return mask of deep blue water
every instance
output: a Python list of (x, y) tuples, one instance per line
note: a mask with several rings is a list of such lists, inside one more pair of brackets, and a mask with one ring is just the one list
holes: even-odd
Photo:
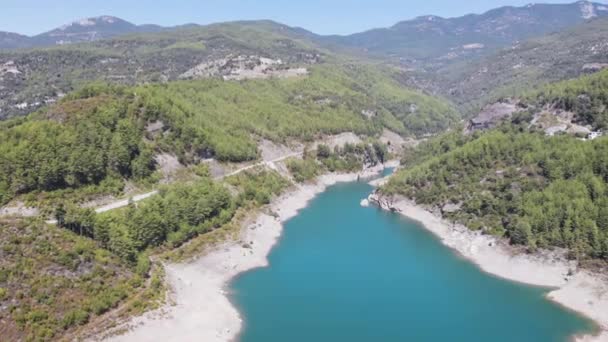
[(283, 236), (269, 256), (270, 266), (244, 273), (231, 283), (233, 301), (243, 315), (245, 322), (240, 340), (244, 342), (347, 341), (565, 341), (574, 334), (594, 330), (591, 322), (546, 300), (544, 296), (548, 290), (514, 283), (490, 276), (457, 255), (417, 223), (395, 214), (360, 206), (360, 201), (372, 191), (372, 187), (363, 182), (335, 185), (319, 196), (296, 217), (286, 223)]

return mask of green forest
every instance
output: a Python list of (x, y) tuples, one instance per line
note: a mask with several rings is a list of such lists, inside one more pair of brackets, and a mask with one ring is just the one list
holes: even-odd
[(198, 235), (210, 232), (231, 221), (237, 209), (251, 206), (258, 207), (269, 203), (272, 197), (280, 193), (289, 183), (275, 172), (260, 171), (247, 173), (229, 178), (227, 182), (238, 190), (238, 195), (232, 195), (223, 184), (215, 182), (208, 177), (204, 177), (193, 182), (175, 184), (162, 188), (159, 194), (136, 205), (129, 205), (127, 208), (97, 215), (92, 209), (82, 209), (75, 205), (59, 206), (54, 213), (59, 226), (98, 242), (100, 246), (112, 252), (127, 263), (137, 267), (142, 275), (147, 274), (147, 258), (139, 258), (146, 250), (157, 247), (176, 248)]
[[(293, 141), (311, 141), (324, 135), (351, 132), (372, 137), (378, 136), (386, 126), (403, 135), (420, 135), (440, 131), (455, 121), (458, 115), (447, 103), (403, 88), (381, 72), (363, 66), (338, 68), (318, 65), (307, 78), (256, 80), (237, 82), (214, 80), (186, 81), (130, 87), (94, 84), (72, 93), (56, 104), (24, 118), (10, 120), (0, 123), (0, 203), (5, 203), (20, 194), (96, 185), (100, 192), (116, 192), (125, 180), (144, 180), (152, 176), (156, 167), (153, 155), (161, 151), (177, 155), (183, 164), (194, 164), (205, 158), (213, 158), (225, 162), (240, 162), (259, 159), (258, 140), (263, 138), (282, 143)], [(364, 76), (377, 81), (365, 83), (359, 80)]]
[(154, 171), (153, 150), (142, 141), (142, 131), (134, 116), (130, 114), (125, 102), (109, 96), (100, 97), (67, 101), (60, 107), (56, 107), (27, 119), (20, 119), (4, 122), (0, 127), (0, 203), (5, 203), (15, 195), (35, 191), (49, 191), (70, 187), (75, 188), (88, 184), (99, 184), (104, 182), (109, 185), (124, 178), (146, 178)]
[[(0, 208), (9, 214), (0, 218), (0, 340), (15, 341), (87, 340), (83, 334), (109, 331), (119, 322), (157, 307), (166, 299), (163, 262), (182, 262), (229, 241), (251, 250), (253, 242), (243, 240), (241, 232), (259, 212), (279, 217), (269, 205), (273, 199), (328, 172), (355, 172), (400, 157), (404, 166), (378, 191), (387, 196), (403, 196), (473, 230), (506, 239), (519, 251), (535, 252), (541, 249), (565, 249), (570, 259), (591, 265), (608, 265), (608, 136), (588, 141), (564, 134), (550, 137), (535, 129), (534, 116), (540, 112), (572, 111), (575, 123), (605, 131), (608, 127), (608, 70), (569, 80), (604, 65), (603, 54), (588, 54), (589, 49), (604, 49), (603, 20), (592, 20), (580, 28), (523, 42), (490, 55), (492, 44), (441, 46), (446, 53), (428, 60), (380, 54), (337, 43), (335, 36), (322, 39), (313, 33), (269, 21), (243, 21), (197, 27), (190, 25), (75, 44), (0, 52)], [(491, 101), (508, 97), (525, 109), (493, 130), (465, 134), (460, 124)], [(156, 194), (115, 210), (99, 213), (93, 208), (120, 198), (143, 194)], [(353, 132), (363, 142), (335, 147), (318, 143), (331, 135)], [(266, 157), (305, 146), (303, 156), (274, 164), (261, 161)], [(293, 68), (307, 69), (298, 76), (273, 77), (281, 73), (256, 71), (265, 65), (270, 58), (275, 72)], [(224, 80), (243, 67), (260, 79)], [(395, 155), (403, 146), (387, 146), (379, 141), (400, 141), (392, 133), (406, 139), (404, 145), (421, 143)], [(434, 17), (419, 23), (433, 28)], [(563, 46), (559, 55), (549, 53)]]
[(506, 125), (502, 128), (473, 136), (465, 137), (458, 133), (451, 133), (424, 144), (417, 150), (407, 153), (403, 161), (408, 168), (398, 172), (382, 190), (386, 195), (400, 194), (414, 199), (419, 204), (440, 208), (447, 204), (455, 204), (459, 210), (442, 213), (445, 217), (464, 224), (471, 229), (509, 238), (512, 243), (526, 246), (533, 250), (537, 248), (563, 247), (569, 249), (571, 257), (579, 260), (590, 259), (608, 259), (608, 138), (602, 138), (592, 141), (583, 141), (567, 136), (548, 137), (542, 134), (523, 131), (518, 127)]
[(301, 160), (294, 158), (287, 161), (287, 166), (295, 181), (300, 183), (309, 181), (326, 172), (356, 172), (366, 167), (373, 167), (388, 160), (389, 154), (387, 150), (387, 146), (377, 141), (371, 140), (372, 141), (356, 144), (350, 144), (348, 143), (343, 146), (336, 146), (333, 150), (328, 146), (324, 144), (318, 145), (316, 151), (307, 151)]
[(143, 311), (163, 295), (162, 277), (157, 273), (153, 273), (149, 279), (151, 285), (146, 287), (146, 279), (138, 274), (112, 253), (100, 247), (95, 241), (72, 234), (66, 230), (36, 222), (3, 219), (0, 223), (0, 248), (2, 256), (0, 260), (0, 302), (3, 306), (0, 315), (2, 323), (2, 341), (47, 341), (56, 340), (67, 331), (85, 325), (96, 317), (114, 309), (136, 294), (141, 293), (141, 297), (130, 304), (128, 309), (134, 313)]
[[(58, 228), (35, 221), (0, 224), (2, 229), (11, 229), (0, 240), (5, 258), (0, 264), (0, 301), (11, 301), (28, 296), (29, 300), (13, 307), (1, 317), (15, 324), (11, 329), (17, 339), (48, 340), (84, 325), (108, 311), (123, 306), (132, 314), (149, 308), (163, 292), (161, 277), (155, 273), (150, 255), (166, 255), (170, 258), (186, 255), (202, 241), (218, 241), (213, 233), (232, 230), (245, 213), (267, 204), (291, 184), (276, 172), (253, 170), (216, 182), (199, 162), (211, 157), (223, 163), (251, 162), (261, 157), (257, 145), (262, 138), (286, 145), (295, 141), (309, 143), (326, 135), (349, 132), (369, 137), (368, 143), (331, 150), (324, 144), (304, 161), (315, 168), (314, 176), (326, 171), (352, 171), (384, 161), (387, 156), (386, 147), (374, 141), (387, 126), (404, 135), (424, 134), (447, 127), (458, 116), (449, 104), (403, 88), (380, 72), (372, 72), (382, 83), (382, 89), (372, 89), (371, 84), (361, 85), (355, 77), (362, 69), (342, 69), (319, 66), (306, 78), (232, 82), (213, 79), (132, 86), (92, 84), (68, 95), (58, 102), (28, 116), (0, 122), (0, 205), (18, 198), (41, 208), (43, 217), (48, 214), (57, 220)], [(158, 195), (128, 207), (101, 214), (80, 206), (81, 202), (109, 194), (120, 197), (125, 186), (139, 183), (161, 188)], [(159, 153), (175, 154), (191, 175), (173, 184), (160, 186), (155, 156)], [(291, 167), (293, 162), (288, 165), (298, 182), (312, 177)], [(59, 289), (50, 293), (44, 287), (53, 281)], [(417, 125), (407, 126), (414, 116), (422, 118)], [(23, 292), (18, 284), (29, 284), (30, 291)], [(48, 239), (52, 245), (39, 241), (35, 235)], [(54, 275), (55, 269), (73, 276)], [(67, 282), (73, 280), (79, 291), (74, 290)], [(48, 253), (55, 255), (47, 259), (38, 258)], [(45, 270), (36, 274), (33, 269)]]
[(594, 74), (585, 76), (577, 79), (560, 82), (548, 85), (543, 87), (539, 90), (531, 93), (526, 96), (526, 101), (541, 107), (548, 106), (576, 113), (577, 119), (581, 124), (590, 125), (599, 130), (604, 130), (608, 128), (608, 69)]
[(0, 303), (13, 303), (7, 310), (0, 310), (0, 319), (10, 324), (9, 330), (17, 335), (5, 336), (11, 340), (47, 341), (85, 324), (110, 310), (122, 307), (120, 314), (132, 315), (153, 308), (164, 295), (162, 275), (158, 266), (154, 270), (151, 255), (162, 256), (164, 252), (176, 251), (190, 240), (218, 230), (232, 223), (238, 211), (250, 212), (268, 203), (291, 184), (277, 173), (258, 169), (227, 178), (223, 184), (212, 180), (205, 173), (193, 181), (168, 185), (162, 188), (158, 195), (128, 207), (101, 214), (69, 203), (56, 208), (54, 215), (57, 220), (57, 227), (37, 221), (19, 220), (0, 220)]

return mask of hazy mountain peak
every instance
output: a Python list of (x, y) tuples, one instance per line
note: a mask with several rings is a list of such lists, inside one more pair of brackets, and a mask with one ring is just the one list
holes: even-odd
[(581, 10), (582, 16), (585, 19), (590, 19), (596, 17), (597, 15), (596, 11), (595, 6), (593, 3), (586, 1), (581, 1), (577, 4), (579, 4)]
[(139, 32), (154, 32), (162, 29), (156, 26), (146, 25), (139, 26), (117, 17), (105, 15), (103, 16), (85, 18), (78, 20), (37, 36), (33, 37), (34, 45), (39, 46), (58, 45), (88, 42), (96, 40), (110, 38), (121, 35)]
[(95, 26), (101, 23), (110, 24), (110, 25), (120, 21), (121, 22), (127, 22), (117, 17), (109, 16), (101, 16), (97, 17), (93, 17), (81, 19), (62, 26), (57, 29), (63, 31), (64, 31), (76, 26), (85, 27)]
[(532, 3), (521, 7), (507, 6), (496, 8), (481, 14), (471, 14), (459, 17), (446, 18), (430, 15), (418, 17), (412, 20), (402, 21), (387, 29), (376, 29), (336, 39), (339, 43), (348, 45), (368, 53), (406, 59), (408, 62), (431, 61), (440, 64), (461, 59), (484, 55), (523, 40), (572, 27), (594, 18), (608, 16), (608, 6), (588, 1), (579, 1), (568, 4), (560, 4)]
[(444, 18), (439, 16), (433, 15), (423, 15), (425, 16), (420, 16), (416, 18), (415, 19), (415, 20), (422, 21), (435, 21), (444, 19)]

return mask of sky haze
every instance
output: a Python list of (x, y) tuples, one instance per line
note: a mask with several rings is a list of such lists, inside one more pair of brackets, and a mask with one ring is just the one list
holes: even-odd
[[(156, 0), (152, 2), (129, 0), (58, 0), (54, 1), (42, 0), (4, 0), (0, 14), (0, 31), (16, 32), (31, 35), (38, 34), (80, 18), (103, 15), (113, 15), (138, 24), (150, 23), (170, 26), (188, 23), (206, 24), (232, 20), (271, 19), (292, 26), (299, 26), (319, 34), (346, 34), (358, 32), (372, 28), (390, 26), (399, 21), (409, 19), (417, 16), (430, 14), (448, 17), (459, 16), (470, 13), (481, 13), (490, 9), (507, 5), (521, 6), (527, 4), (530, 0), (469, 0), (465, 1), (443, 0), (318, 0), (296, 1), (262, 0), (184, 0), (180, 1)], [(555, 0), (550, 3), (572, 3), (572, 0), (563, 1)]]

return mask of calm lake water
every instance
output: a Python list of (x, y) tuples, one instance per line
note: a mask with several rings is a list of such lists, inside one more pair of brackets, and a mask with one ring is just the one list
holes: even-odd
[(439, 240), (414, 221), (374, 208), (362, 208), (359, 203), (374, 189), (363, 182), (335, 185), (319, 196), (296, 217), (286, 223), (282, 237), (269, 256), (270, 266), (244, 273), (231, 283), (233, 301), (244, 317), (244, 329), (240, 337), (242, 342), (347, 341), (565, 341), (574, 334), (594, 330), (591, 322), (544, 299), (547, 290), (513, 283), (487, 275), (443, 245)]

